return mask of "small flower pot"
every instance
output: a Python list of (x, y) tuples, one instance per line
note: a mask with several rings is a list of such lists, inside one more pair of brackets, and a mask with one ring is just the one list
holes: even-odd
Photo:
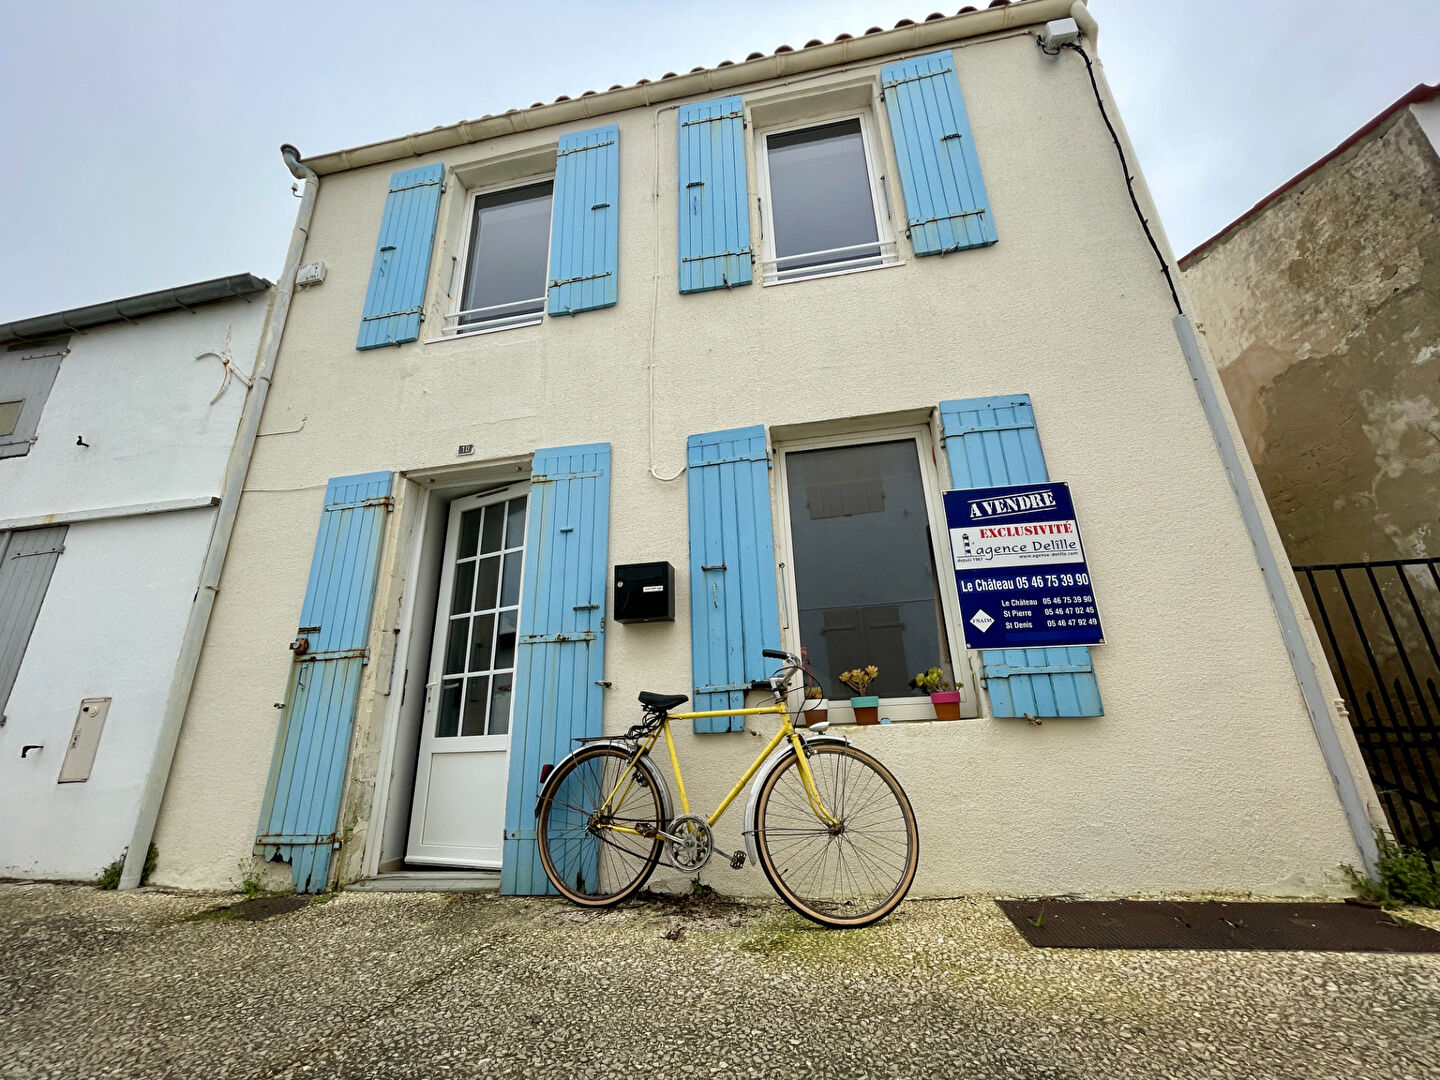
[(878, 714), (879, 696), (857, 696), (849, 700), (854, 712), (856, 724), (869, 725), (878, 724)]
[(827, 720), (828, 708), (808, 708), (803, 710), (801, 714), (803, 718), (806, 727), (812, 727)]
[(958, 720), (960, 716), (960, 699), (961, 695), (959, 691), (936, 692), (929, 695), (938, 720)]

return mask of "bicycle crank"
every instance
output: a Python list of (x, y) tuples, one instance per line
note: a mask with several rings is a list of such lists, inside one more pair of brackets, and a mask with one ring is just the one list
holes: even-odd
[(692, 872), (700, 870), (709, 861), (714, 849), (713, 836), (708, 822), (697, 814), (683, 814), (671, 820), (663, 834), (668, 839), (668, 852), (673, 865), (680, 869)]

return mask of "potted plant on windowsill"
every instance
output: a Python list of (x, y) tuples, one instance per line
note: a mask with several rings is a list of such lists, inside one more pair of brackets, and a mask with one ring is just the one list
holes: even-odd
[[(809, 727), (826, 721), (829, 712), (823, 703), (823, 690), (819, 685), (806, 688), (805, 695), (807, 702), (802, 711), (805, 726)], [(812, 706), (807, 704), (812, 701), (821, 703)]]
[(850, 699), (857, 724), (877, 724), (879, 697), (866, 694), (871, 683), (878, 677), (879, 671), (875, 664), (840, 673), (837, 679), (855, 692), (856, 696)]
[(960, 716), (960, 693), (957, 687), (954, 690), (939, 667), (932, 667), (925, 672), (918, 674), (912, 678), (911, 685), (922, 692), (929, 695), (938, 720), (958, 720)]

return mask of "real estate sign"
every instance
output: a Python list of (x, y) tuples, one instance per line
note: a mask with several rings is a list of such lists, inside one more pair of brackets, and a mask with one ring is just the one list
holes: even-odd
[(1103, 635), (1069, 488), (1064, 482), (947, 491), (943, 497), (967, 646), (979, 649), (1054, 647), (1100, 644)]

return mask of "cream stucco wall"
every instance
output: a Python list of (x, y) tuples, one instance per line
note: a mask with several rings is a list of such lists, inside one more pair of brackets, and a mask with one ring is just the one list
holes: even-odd
[[(923, 848), (917, 894), (969, 891), (1134, 893), (1181, 888), (1310, 894), (1340, 888), (1337, 864), (1358, 858), (1322, 760), (1239, 514), (1172, 329), (1170, 299), (1132, 210), (1079, 57), (1046, 58), (1025, 35), (958, 47), (956, 61), (1000, 239), (994, 247), (921, 260), (882, 270), (810, 282), (681, 296), (675, 291), (675, 115), (672, 107), (621, 113), (620, 302), (615, 308), (489, 336), (357, 353), (353, 346), (391, 166), (378, 166), (324, 177), (305, 259), (327, 261), (328, 282), (295, 298), (247, 487), (159, 828), (160, 882), (194, 886), (233, 883), (245, 875), (289, 667), (289, 653), (327, 477), (375, 469), (424, 471), (528, 456), (536, 448), (602, 440), (614, 445), (609, 562), (667, 559), (681, 570), (676, 610), (688, 610), (685, 481), (660, 482), (681, 469), (688, 434), (760, 422), (771, 427), (931, 408), (940, 400), (1025, 391), (1032, 396), (1051, 475), (1072, 484), (1109, 643), (1094, 652), (1106, 716), (1076, 720), (915, 723), (855, 731), (903, 781), (919, 814)], [(403, 486), (388, 540), (342, 820), (341, 877), (360, 874), (392, 690), (405, 682), (389, 669), (410, 560), (401, 526), (421, 486)], [(627, 727), (639, 689), (690, 691), (689, 636), (684, 616), (674, 624), (606, 625), (607, 730)], [(761, 743), (747, 734), (684, 737), (679, 740), (693, 802), (713, 805)], [(426, 331), (437, 333), (450, 256), (462, 239), (454, 180), (443, 203)], [(419, 159), (457, 166), (553, 143), (561, 128), (512, 136)], [(765, 892), (753, 870), (735, 876), (717, 860), (705, 875), (720, 890)], [(794, 83), (796, 92), (879, 72), (870, 63)], [(724, 851), (741, 846), (737, 813), (717, 829)], [(650, 460), (646, 397), (653, 362), (655, 461)]]

